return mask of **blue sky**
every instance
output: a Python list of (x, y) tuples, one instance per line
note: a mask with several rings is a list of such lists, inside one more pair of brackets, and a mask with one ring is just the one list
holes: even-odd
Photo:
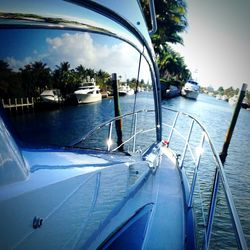
[(25, 30), (26, 29), (21, 30), (9, 29), (11, 30), (4, 29), (0, 31), (1, 42), (0, 53), (0, 58), (12, 57), (12, 56), (19, 60), (21, 60), (35, 53), (42, 54), (47, 50), (48, 50), (48, 46), (46, 42), (45, 42), (47, 37), (55, 36), (60, 34), (60, 32), (53, 30)]
[(188, 18), (189, 26), (186, 32), (182, 34), (184, 41), (184, 45), (173, 46), (185, 59), (186, 63), (191, 70), (195, 78), (204, 86), (212, 85), (216, 90), (219, 86), (240, 88), (243, 83), (248, 83), (248, 89), (250, 89), (250, 75), (249, 71), (250, 67), (250, 0), (187, 0), (188, 10)]

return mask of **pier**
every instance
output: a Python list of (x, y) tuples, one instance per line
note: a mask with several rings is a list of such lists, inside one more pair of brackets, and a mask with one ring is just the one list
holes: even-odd
[(4, 109), (8, 109), (10, 111), (14, 110), (17, 111), (21, 109), (23, 112), (24, 108), (26, 108), (31, 109), (29, 108), (34, 108), (34, 97), (30, 98), (30, 100), (27, 96), (27, 98), (14, 98), (14, 102), (9, 98), (7, 102), (7, 104), (4, 99), (1, 100), (2, 104), (2, 106)]

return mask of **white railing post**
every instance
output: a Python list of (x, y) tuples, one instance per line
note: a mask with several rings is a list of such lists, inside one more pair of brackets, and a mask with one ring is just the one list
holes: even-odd
[(190, 138), (192, 131), (193, 126), (194, 124), (194, 120), (192, 120), (188, 134), (184, 148), (182, 155), (182, 157), (180, 163), (180, 168), (184, 167), (183, 166), (183, 164), (186, 153), (189, 143)]
[(107, 151), (110, 152), (112, 143), (112, 138), (111, 140), (112, 136), (112, 129), (113, 121), (112, 121), (109, 126), (108, 138), (107, 145)]
[(134, 133), (133, 144), (133, 148), (132, 152), (135, 153), (136, 140), (136, 136), (137, 124), (137, 113), (135, 113), (134, 116), (135, 116), (134, 123), (134, 130), (133, 135)]
[(177, 112), (177, 113), (174, 120), (171, 131), (170, 132), (168, 140), (169, 143), (169, 145), (172, 137), (173, 131), (175, 127), (179, 114), (179, 112)]

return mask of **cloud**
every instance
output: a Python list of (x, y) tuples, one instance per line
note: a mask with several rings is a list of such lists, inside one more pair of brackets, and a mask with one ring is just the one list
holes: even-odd
[(49, 46), (49, 51), (47, 58), (48, 63), (52, 65), (59, 64), (63, 61), (68, 61), (72, 67), (76, 67), (80, 64), (84, 65), (84, 66), (88, 64), (92, 66), (95, 64), (96, 59), (96, 52), (97, 52), (93, 43), (93, 39), (91, 37), (88, 33), (77, 33), (73, 34), (65, 33), (59, 37), (51, 38), (47, 38), (46, 41)]
[[(111, 38), (107, 38), (107, 43), (105, 43), (105, 36), (92, 36), (88, 33), (75, 33), (73, 34), (65, 33), (60, 36), (53, 38), (47, 38), (46, 41), (49, 46), (49, 52), (46, 60), (50, 66), (59, 65), (63, 61), (68, 61), (73, 68), (81, 64), (86, 67), (95, 69), (96, 70), (102, 69), (110, 73), (117, 73), (118, 75), (122, 75), (125, 81), (125, 77), (130, 78), (137, 76), (137, 70), (138, 66), (139, 54), (136, 50), (129, 45), (124, 42), (116, 42), (115, 44)], [(94, 37), (98, 39), (97, 41), (94, 41)]]
[[(33, 48), (29, 55), (24, 58), (19, 60), (12, 57), (7, 58), (6, 60), (13, 70), (17, 70), (27, 64), (40, 60), (47, 64), (50, 68), (54, 69), (56, 65), (60, 65), (60, 63), (66, 61), (70, 63), (71, 68), (74, 68), (80, 65), (82, 65), (87, 68), (92, 68), (97, 70), (101, 69), (110, 73), (116, 73), (122, 76), (124, 81), (128, 78), (136, 78), (139, 64), (139, 53), (132, 47), (128, 44), (119, 40), (101, 35), (92, 35), (89, 33), (74, 32), (76, 33), (64, 33), (59, 36), (46, 38), (41, 47), (45, 47), (47, 51), (40, 52), (40, 54), (38, 49), (34, 50)], [(149, 78), (148, 68), (144, 59), (141, 70), (144, 80), (148, 82)], [(41, 41), (37, 41), (38, 47), (41, 43)]]

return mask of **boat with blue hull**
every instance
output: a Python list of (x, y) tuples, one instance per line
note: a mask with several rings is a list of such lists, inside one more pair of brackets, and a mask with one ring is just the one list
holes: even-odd
[[(42, 134), (49, 131), (44, 131), (41, 121), (34, 122), (34, 128), (41, 137), (41, 145), (32, 145), (32, 139), (21, 141), (19, 136), (13, 130), (11, 114), (1, 111), (0, 122), (0, 147), (1, 156), (0, 171), (0, 244), (2, 249), (191, 249), (212, 248), (213, 226), (213, 219), (216, 213), (218, 185), (223, 189), (232, 226), (235, 243), (239, 249), (247, 249), (245, 239), (220, 158), (216, 151), (208, 134), (200, 122), (188, 114), (161, 107), (160, 92), (160, 80), (150, 37), (157, 27), (148, 32), (139, 3), (135, 1), (88, 1), (68, 0), (44, 1), (39, 4), (30, 1), (14, 2), (0, 0), (2, 8), (0, 30), (3, 45), (0, 52), (0, 60), (8, 64), (10, 78), (5, 81), (10, 84), (14, 76), (16, 84), (23, 86), (21, 76), (28, 59), (30, 65), (37, 60), (41, 60), (49, 66), (54, 86), (60, 86), (65, 91), (70, 91), (79, 72), (67, 70), (56, 79), (58, 67), (62, 61), (68, 61), (73, 66), (85, 63), (84, 66), (104, 69), (112, 72), (117, 65), (117, 72), (112, 75), (112, 85), (118, 87), (117, 75), (130, 72), (129, 78), (135, 77), (138, 85), (141, 79), (152, 84), (152, 99), (148, 98), (144, 107), (140, 106), (140, 96), (135, 93), (134, 103), (125, 103), (132, 111), (122, 115), (119, 111), (119, 95), (105, 104), (109, 114), (108, 118), (102, 117), (102, 111), (98, 104), (75, 106), (75, 113), (81, 108), (99, 110), (100, 114), (97, 118), (100, 124), (90, 124), (86, 117), (79, 116), (80, 126), (68, 132), (67, 126), (72, 120), (56, 120), (56, 112), (51, 115), (51, 127), (58, 123), (64, 125), (71, 142), (66, 145), (61, 143), (61, 135), (56, 139), (57, 145), (43, 144)], [(24, 55), (22, 72), (18, 74), (13, 61), (19, 59)], [(204, 187), (200, 178), (204, 172), (211, 177), (211, 185)], [(153, 26), (155, 25), (154, 2), (149, 1)], [(89, 131), (77, 139), (75, 130), (82, 131), (88, 127)], [(209, 162), (209, 170), (203, 166), (203, 159)], [(148, 126), (147, 120), (156, 121), (153, 127)], [(19, 40), (18, 45), (10, 43), (8, 39)], [(206, 203), (199, 202), (201, 195), (205, 196)], [(187, 133), (182, 134), (184, 125), (187, 129)], [(116, 58), (121, 59), (118, 66)], [(136, 57), (140, 61), (133, 62)]]

